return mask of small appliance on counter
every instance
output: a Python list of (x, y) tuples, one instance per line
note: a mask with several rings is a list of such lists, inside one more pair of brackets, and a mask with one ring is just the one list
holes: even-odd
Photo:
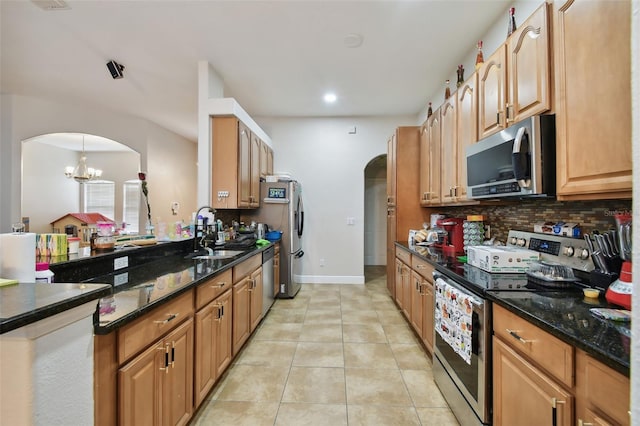
[(633, 285), (632, 280), (632, 218), (630, 214), (619, 214), (615, 216), (617, 231), (618, 241), (613, 241), (612, 247), (608, 247), (605, 238), (605, 246), (615, 252), (617, 250), (620, 258), (623, 262), (618, 279), (611, 284), (606, 290), (605, 297), (608, 302), (615, 305), (621, 306), (627, 310), (631, 310), (631, 302)]
[(437, 228), (442, 229), (447, 233), (444, 236), (444, 241), (438, 240), (438, 243), (434, 244), (437, 247), (441, 247), (445, 254), (455, 255), (456, 254), (464, 254), (464, 232), (463, 227), (464, 219), (460, 218), (441, 218), (436, 221)]

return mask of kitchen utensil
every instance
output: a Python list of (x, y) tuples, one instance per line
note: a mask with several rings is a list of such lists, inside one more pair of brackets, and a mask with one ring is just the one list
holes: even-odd
[(603, 272), (608, 273), (610, 272), (604, 257), (603, 253), (599, 250), (595, 250), (592, 254), (592, 258), (597, 268), (598, 269)]
[(589, 252), (592, 253), (595, 251), (594, 247), (593, 242), (591, 239), (590, 234), (585, 234), (584, 237), (585, 240), (589, 249)]
[(612, 232), (606, 232), (604, 235), (608, 246), (610, 250), (610, 251), (614, 257), (619, 255), (619, 251), (617, 249), (614, 238), (611, 233)]

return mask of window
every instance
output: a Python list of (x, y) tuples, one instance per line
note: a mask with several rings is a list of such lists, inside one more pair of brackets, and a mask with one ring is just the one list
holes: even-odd
[(125, 231), (127, 233), (139, 233), (139, 219), (140, 205), (141, 183), (139, 180), (131, 180), (125, 182), (123, 186), (123, 220), (126, 224)]
[(84, 188), (84, 213), (99, 213), (115, 221), (115, 183), (111, 181), (100, 180), (88, 182), (82, 185)]

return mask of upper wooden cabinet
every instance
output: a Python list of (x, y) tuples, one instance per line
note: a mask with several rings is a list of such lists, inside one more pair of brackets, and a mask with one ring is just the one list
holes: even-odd
[(261, 141), (257, 136), (253, 135), (246, 125), (234, 117), (212, 117), (211, 127), (212, 131), (212, 207), (225, 209), (244, 208), (254, 208), (259, 207), (259, 189)]
[(444, 203), (451, 203), (456, 201), (457, 181), (457, 132), (456, 97), (454, 96), (446, 100), (440, 107), (440, 118), (441, 122), (440, 127), (441, 147), (440, 152), (441, 156), (440, 163), (441, 189), (441, 201)]
[(551, 109), (550, 60), (548, 13), (548, 5), (545, 3), (532, 14), (508, 39), (506, 43), (496, 50), (487, 60), (479, 70), (478, 93), (478, 138), (482, 139), (528, 117)]
[(440, 107), (432, 114), (422, 126), (420, 136), (420, 206), (428, 206), (441, 203), (441, 178), (440, 174), (441, 168), (441, 158), (440, 154), (441, 144), (441, 130)]
[(397, 139), (396, 133), (395, 132), (387, 142), (387, 206), (395, 206), (396, 200), (396, 184), (397, 166), (396, 161)]
[(466, 161), (466, 148), (474, 143), (478, 141), (477, 124), (477, 74), (475, 73), (456, 91), (457, 115), (458, 116), (457, 125), (457, 201), (463, 201), (467, 200), (467, 184)]
[(630, 27), (631, 1), (594, 0), (590, 1), (558, 1), (553, 3), (554, 17), (555, 74), (557, 100), (556, 122), (557, 128), (557, 197), (564, 200), (582, 199), (631, 198), (632, 180), (631, 129), (631, 72)]

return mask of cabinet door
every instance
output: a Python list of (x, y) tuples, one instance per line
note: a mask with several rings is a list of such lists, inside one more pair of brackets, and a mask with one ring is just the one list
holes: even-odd
[(260, 178), (264, 178), (268, 173), (268, 161), (269, 153), (268, 155), (269, 147), (264, 141), (260, 141), (260, 153), (259, 157), (260, 171)]
[(423, 317), (423, 323), (422, 340), (429, 351), (433, 354), (433, 344), (435, 328), (434, 327), (434, 302), (433, 283), (427, 279), (423, 279), (422, 283), (423, 303), (422, 309)]
[(250, 129), (243, 123), (238, 121), (238, 193), (239, 195), (238, 206), (246, 208), (251, 206), (251, 192), (252, 188), (251, 183), (251, 171), (251, 155), (252, 149)]
[(250, 286), (248, 291), (250, 292), (250, 325), (251, 323), (250, 331), (252, 332), (257, 326), (262, 318), (263, 296), (263, 290), (262, 267), (253, 272), (250, 277)]
[(251, 165), (249, 185), (250, 185), (249, 193), (249, 206), (253, 208), (259, 207), (259, 196), (260, 189), (259, 185), (260, 181), (260, 171), (261, 167), (260, 162), (261, 149), (262, 141), (255, 134), (251, 133), (250, 158), (250, 165)]
[(429, 204), (441, 204), (441, 163), (440, 148), (441, 150), (441, 134), (440, 109), (437, 109), (429, 119), (427, 122), (428, 128), (429, 148), (430, 156), (429, 179), (430, 183), (429, 196)]
[(422, 277), (414, 271), (411, 271), (411, 325), (419, 336), (422, 337), (423, 329), (423, 311), (422, 288)]
[(163, 377), (169, 373), (168, 361), (169, 351), (164, 342), (160, 341), (143, 352), (121, 368), (118, 373), (118, 387), (119, 425), (143, 426), (145, 425), (154, 426), (161, 424), (161, 409), (163, 390)]
[(396, 182), (397, 168), (396, 159), (397, 139), (395, 133), (387, 142), (387, 205), (395, 205), (396, 201)]
[(267, 147), (267, 175), (273, 175), (274, 173), (274, 154), (273, 150), (269, 147)]
[(411, 269), (403, 263), (402, 266), (402, 271), (401, 275), (402, 279), (402, 310), (404, 315), (410, 322), (412, 309), (411, 302), (411, 294), (412, 290)]
[(220, 313), (217, 322), (215, 341), (215, 353), (216, 357), (215, 376), (217, 380), (229, 365), (232, 359), (232, 317), (233, 313), (232, 298), (232, 291), (228, 291), (214, 301)]
[(443, 203), (450, 203), (456, 201), (457, 158), (456, 117), (456, 97), (451, 97), (440, 106), (441, 116), (441, 164), (440, 162), (442, 180), (441, 181), (441, 195)]
[(233, 286), (233, 310), (232, 314), (233, 320), (233, 354), (236, 355), (249, 336), (250, 332), (250, 326), (249, 307), (250, 309), (249, 289), (250, 277), (246, 277)]
[(548, 6), (545, 2), (512, 34), (507, 43), (507, 72), (509, 81), (508, 100), (506, 105), (507, 125), (517, 122), (523, 119), (549, 110), (551, 106), (550, 62), (549, 43)]
[(392, 297), (394, 297), (397, 304), (402, 308), (402, 283), (403, 267), (403, 263), (399, 259), (395, 258), (395, 262), (394, 263), (395, 267), (394, 272), (394, 280), (396, 284), (395, 289), (396, 290), (392, 293)]
[(457, 200), (462, 201), (467, 199), (466, 148), (477, 141), (477, 92), (476, 88), (477, 84), (477, 75), (475, 72), (458, 90), (456, 95), (458, 120), (457, 131), (457, 176), (456, 180), (457, 192)]
[(280, 291), (280, 255), (281, 254), (277, 253), (274, 256), (273, 268), (274, 270), (273, 274), (274, 274), (273, 292), (274, 296), (278, 295)]
[(429, 206), (429, 196), (431, 184), (430, 183), (430, 151), (428, 131), (429, 132), (428, 124), (425, 122), (420, 129), (420, 176), (419, 180), (420, 186), (420, 206)]
[(395, 295), (397, 301), (397, 293), (400, 282), (395, 279), (394, 264), (395, 266), (395, 247), (394, 243), (396, 234), (396, 212), (395, 207), (387, 207), (387, 234), (386, 238), (387, 254), (387, 285), (392, 298)]
[(213, 301), (195, 314), (195, 358), (194, 371), (195, 405), (199, 406), (213, 386), (217, 377), (216, 370), (216, 333), (219, 311), (215, 301)]
[(164, 397), (162, 406), (163, 414), (163, 424), (168, 426), (181, 425), (186, 425), (193, 414), (193, 338), (194, 329), (193, 319), (189, 319), (168, 335), (164, 340), (169, 349), (169, 373), (165, 375)]
[(632, 178), (631, 130), (630, 29), (631, 1), (554, 1), (555, 69), (557, 101), (556, 115), (557, 133), (557, 193), (559, 199), (631, 198)]
[(493, 337), (493, 417), (495, 426), (506, 426), (515, 425), (528, 426), (549, 425), (568, 426), (573, 424), (572, 414), (574, 401), (572, 396), (568, 393), (558, 384), (528, 362), (498, 338)]
[(482, 139), (505, 128), (506, 124), (505, 108), (506, 48), (503, 44), (495, 53), (491, 55), (478, 71), (478, 138)]

